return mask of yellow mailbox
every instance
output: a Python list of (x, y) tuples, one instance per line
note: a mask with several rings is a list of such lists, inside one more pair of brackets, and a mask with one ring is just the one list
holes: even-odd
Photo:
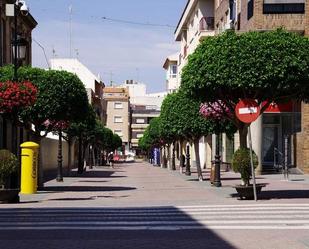
[(21, 149), (21, 194), (33, 194), (37, 192), (38, 170), (38, 153), (39, 145), (35, 143), (31, 142), (26, 142), (20, 145)]

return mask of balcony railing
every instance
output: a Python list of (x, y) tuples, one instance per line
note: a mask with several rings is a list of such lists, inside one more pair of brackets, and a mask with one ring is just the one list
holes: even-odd
[(202, 31), (213, 31), (214, 29), (214, 17), (202, 17), (199, 24), (199, 29), (200, 33)]

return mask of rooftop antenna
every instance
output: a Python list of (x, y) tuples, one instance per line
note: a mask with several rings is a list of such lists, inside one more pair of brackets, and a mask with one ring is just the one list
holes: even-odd
[(52, 49), (53, 58), (56, 58), (57, 57), (55, 47), (54, 49), (54, 45)]
[(72, 22), (73, 8), (72, 3), (69, 7), (69, 17), (70, 15), (69, 20), (69, 41), (70, 39), (69, 43), (70, 41), (69, 52), (70, 58), (72, 58)]
[(79, 59), (79, 51), (80, 50), (76, 49), (75, 48), (76, 58)]
[(110, 86), (113, 86), (113, 75), (114, 75), (112, 70), (111, 72), (110, 70)]

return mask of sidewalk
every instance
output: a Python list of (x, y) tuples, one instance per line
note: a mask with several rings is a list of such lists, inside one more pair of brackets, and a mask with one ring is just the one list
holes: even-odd
[[(44, 190), (34, 195), (25, 195), (21, 196), (21, 204), (0, 205), (0, 208), (6, 207), (15, 208), (27, 208), (44, 207), (48, 208), (57, 207), (111, 207), (154, 206), (172, 206), (230, 204), (255, 204), (255, 201), (240, 201), (235, 196), (236, 192), (233, 186), (240, 183), (240, 179), (239, 175), (231, 172), (222, 172), (222, 188), (212, 187), (209, 182), (209, 171), (204, 172), (205, 181), (201, 182), (197, 181), (196, 171), (189, 177), (180, 174), (179, 170), (173, 171), (156, 167), (144, 162), (128, 164), (118, 164), (114, 170), (108, 167), (96, 167), (92, 170), (89, 170), (81, 176), (77, 176), (76, 172), (72, 172), (72, 177), (65, 177), (63, 183), (59, 183), (54, 180), (47, 182)], [(290, 181), (284, 181), (282, 175), (264, 175), (257, 177), (257, 182), (268, 184), (263, 189), (258, 203), (262, 204), (279, 203), (308, 203), (309, 193), (309, 175), (290, 175)]]

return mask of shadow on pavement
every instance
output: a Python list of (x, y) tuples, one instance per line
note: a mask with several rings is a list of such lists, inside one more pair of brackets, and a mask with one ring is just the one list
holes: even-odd
[(49, 187), (44, 187), (44, 191), (63, 192), (96, 192), (111, 191), (109, 192), (118, 191), (125, 191), (134, 190), (137, 188), (131, 187), (123, 187), (105, 186), (101, 186), (103, 187), (97, 186), (47, 186)]
[[(194, 218), (188, 213), (175, 207), (171, 206), (167, 207), (129, 208), (50, 208), (28, 209), (7, 209), (3, 210), (7, 215), (0, 217), (0, 227), (4, 227), (0, 234), (1, 247), (10, 249), (14, 237), (14, 248), (23, 249), (41, 249), (44, 244), (51, 248), (60, 248), (64, 249), (81, 248), (102, 249), (100, 248), (117, 249), (130, 249), (134, 248), (143, 249), (186, 249), (190, 248), (195, 249), (237, 249), (214, 231)], [(222, 219), (218, 217), (218, 224), (222, 223)], [(9, 219), (9, 226), (1, 225), (2, 222), (7, 225)]]
[(80, 183), (105, 183), (109, 181), (99, 180), (83, 180), (81, 181), (77, 181)]
[(112, 176), (116, 173), (121, 173), (124, 171), (106, 171), (94, 170), (90, 170), (92, 171), (87, 171), (81, 174), (79, 174), (76, 172), (72, 172), (70, 177), (75, 178), (73, 177), (84, 178), (119, 178), (128, 177), (126, 176)]
[[(260, 194), (258, 195), (258, 199), (261, 200), (281, 199), (308, 199), (309, 197), (309, 190), (262, 190)], [(230, 194), (230, 196), (236, 198), (240, 196), (236, 193), (232, 193), (234, 194)]]
[(309, 190), (273, 190), (269, 191), (265, 190), (266, 191), (261, 190), (263, 191), (260, 194), (259, 199), (263, 199), (267, 200), (272, 199), (296, 199), (309, 198)]

